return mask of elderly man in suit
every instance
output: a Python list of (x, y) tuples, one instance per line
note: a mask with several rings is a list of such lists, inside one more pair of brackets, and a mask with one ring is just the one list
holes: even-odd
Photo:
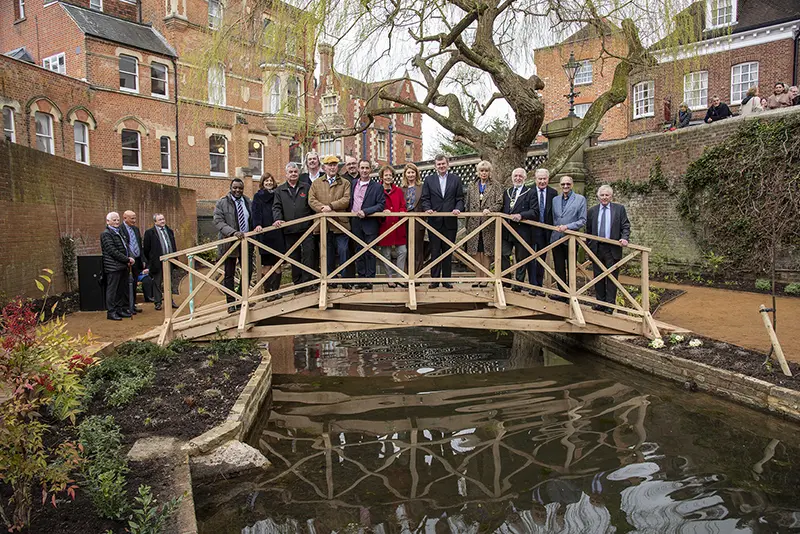
[[(569, 176), (560, 177), (561, 195), (552, 200), (553, 225), (558, 229), (552, 232), (550, 243), (558, 241), (567, 230), (577, 231), (586, 224), (587, 216), (587, 206), (585, 197), (573, 191), (573, 179)], [(555, 272), (564, 283), (568, 285), (567, 265), (569, 250), (568, 243), (563, 243), (553, 248), (553, 257)], [(556, 297), (556, 300), (566, 301), (564, 297)], [(558, 286), (558, 290), (564, 291), (562, 287)], [(569, 259), (574, 262), (575, 258)]]
[[(627, 247), (630, 234), (630, 223), (624, 206), (613, 202), (613, 189), (608, 185), (602, 185), (597, 192), (597, 196), (600, 203), (588, 210), (586, 229), (586, 233), (607, 239), (617, 241), (619, 245), (593, 240), (588, 241), (588, 246), (603, 264), (592, 263), (595, 277), (599, 276), (605, 268), (612, 266), (622, 258), (622, 247)], [(617, 286), (613, 283), (608, 275), (594, 286), (598, 300), (612, 304), (616, 303)], [(593, 309), (611, 314), (614, 309), (601, 305), (594, 305)], [(616, 278), (618, 274), (618, 269), (610, 273)]]
[[(273, 226), (280, 228), (286, 222), (309, 216), (314, 213), (309, 204), (309, 193), (310, 185), (306, 182), (301, 180), (298, 165), (290, 161), (285, 167), (286, 181), (276, 188), (273, 203)], [(315, 241), (313, 235), (308, 235), (292, 253), (289, 257), (307, 267), (314, 268), (319, 261)], [(310, 221), (286, 226), (283, 230), (284, 238), (287, 251), (295, 245), (311, 225)], [(312, 274), (293, 264), (292, 269), (292, 281), (296, 285), (312, 280)], [(312, 291), (311, 287), (307, 286), (297, 291), (302, 292)]]
[[(550, 176), (549, 169), (541, 168), (536, 170), (534, 174), (536, 185), (534, 192), (537, 198), (539, 209), (538, 222), (549, 225), (553, 225), (553, 199), (558, 196), (558, 192), (553, 188), (549, 186)], [(537, 252), (547, 247), (550, 243), (551, 231), (543, 228), (533, 227), (533, 247)], [(541, 287), (543, 283), (545, 269), (543, 265), (537, 261), (534, 266), (536, 280), (533, 284)], [(546, 253), (540, 258), (546, 262)]]
[[(167, 226), (165, 216), (160, 213), (153, 215), (154, 226), (145, 231), (143, 242), (143, 253), (146, 267), (143, 272), (151, 277), (153, 281), (153, 297), (155, 310), (161, 310), (163, 299), (163, 271), (160, 256), (178, 251), (173, 230)], [(177, 307), (173, 300), (172, 304), (173, 308)]]
[[(136, 225), (137, 221), (137, 216), (135, 212), (131, 210), (127, 210), (122, 214), (123, 223), (120, 229), (120, 233), (128, 247), (129, 255), (135, 259), (131, 269), (134, 280), (137, 280), (144, 268), (142, 253), (142, 238), (140, 230)], [(135, 314), (144, 311), (140, 308), (135, 306), (132, 311)], [(137, 284), (134, 284), (134, 305), (136, 301), (136, 294)]]
[[(250, 199), (244, 195), (244, 182), (239, 178), (235, 178), (231, 181), (229, 193), (217, 201), (213, 215), (214, 224), (218, 231), (218, 240), (234, 236), (241, 240), (252, 228), (252, 208)], [(241, 251), (238, 243), (227, 243), (218, 246), (218, 256), (223, 256), (232, 245), (237, 248), (225, 260), (223, 286), (233, 291), (237, 260), (242, 269), (246, 268), (241, 261)], [(236, 310), (236, 306), (229, 306), (228, 312), (233, 314)], [(226, 299), (229, 303), (234, 301), (233, 297), (226, 293)], [(246, 267), (252, 270), (252, 264)]]
[[(385, 195), (382, 186), (369, 178), (372, 168), (370, 161), (361, 159), (358, 164), (359, 180), (353, 180), (351, 184), (350, 205), (350, 211), (357, 214), (357, 217), (351, 218), (351, 230), (356, 237), (369, 244), (378, 237), (381, 219), (367, 216), (384, 210), (385, 204)], [(356, 258), (356, 267), (359, 278), (376, 278), (376, 257), (369, 251)], [(364, 247), (357, 243), (354, 245), (356, 254)], [(359, 287), (372, 288), (372, 283), (363, 283)]]
[[(524, 168), (517, 168), (512, 171), (512, 187), (506, 190), (503, 196), (503, 213), (511, 215), (513, 220), (510, 224), (526, 244), (531, 245), (533, 227), (527, 224), (522, 224), (520, 220), (537, 220), (539, 216), (539, 208), (538, 201), (532, 189), (524, 184), (526, 173)], [(506, 230), (504, 230), (501, 250), (502, 260), (501, 265), (504, 272), (510, 265), (510, 255), (514, 254), (516, 262), (520, 262), (530, 255), (521, 241)], [(524, 283), (526, 270), (528, 272), (528, 284), (535, 284), (535, 260), (516, 270), (516, 280)], [(517, 292), (521, 291), (521, 287), (514, 285), (512, 290)]]
[(122, 317), (131, 317), (126, 304), (124, 279), (129, 267), (135, 263), (135, 259), (129, 255), (127, 244), (121, 234), (119, 213), (111, 212), (106, 215), (106, 228), (100, 238), (106, 289), (105, 295), (107, 314), (107, 319), (116, 321), (120, 321)]
[[(459, 176), (449, 171), (449, 161), (445, 155), (436, 155), (435, 162), (436, 173), (423, 182), (421, 200), (422, 208), (426, 213), (443, 212), (452, 212), (455, 216), (459, 215), (464, 208), (464, 194), (462, 181)], [(428, 217), (428, 224), (450, 241), (455, 242), (458, 226), (458, 221), (456, 217), (440, 217)], [(452, 274), (452, 254), (448, 254), (443, 260), (432, 268), (431, 273), (433, 278), (450, 278)], [(436, 260), (442, 253), (442, 248), (449, 247), (440, 238), (429, 231), (429, 237), (431, 249), (431, 258)], [(452, 284), (444, 281), (443, 288), (452, 289)], [(439, 282), (431, 283), (431, 288), (439, 288)]]

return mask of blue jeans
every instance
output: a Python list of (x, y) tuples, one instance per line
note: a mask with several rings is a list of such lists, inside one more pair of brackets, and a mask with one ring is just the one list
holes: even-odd
[[(334, 232), (329, 232), (327, 236), (327, 272), (329, 274), (335, 270), (337, 266), (337, 258), (338, 260), (338, 265), (344, 264), (348, 258), (348, 251), (349, 239), (347, 235), (332, 233)], [(338, 278), (344, 277), (342, 271), (335, 276)]]

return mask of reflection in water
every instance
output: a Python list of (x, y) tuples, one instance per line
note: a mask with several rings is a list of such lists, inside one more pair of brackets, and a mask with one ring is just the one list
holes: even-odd
[(676, 391), (643, 378), (647, 388), (635, 387), (638, 375), (598, 366), (582, 358), (577, 365), (545, 365), (569, 363), (518, 339), (430, 330), (344, 334), (339, 339), (304, 337), (274, 356), (289, 374), (275, 377), (272, 409), (263, 430), (252, 440), (274, 464), (268, 472), (195, 489), (198, 518), (202, 533), (352, 532), (501, 533), (672, 533), (771, 532), (800, 530), (796, 491), (800, 474), (793, 463), (799, 448), (755, 434), (731, 416), (742, 410), (726, 404), (726, 419), (700, 412), (690, 412), (682, 398), (664, 399)]

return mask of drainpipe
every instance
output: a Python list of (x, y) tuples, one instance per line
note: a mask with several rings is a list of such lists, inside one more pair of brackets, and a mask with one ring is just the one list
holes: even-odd
[(366, 160), (368, 159), (367, 144), (367, 131), (365, 128), (362, 133), (362, 159)]
[(388, 162), (389, 166), (393, 166), (393, 127), (390, 121), (388, 126), (388, 130), (389, 136), (388, 143), (389, 153)]
[(177, 60), (174, 57), (172, 60), (174, 76), (175, 109), (175, 135), (176, 139), (175, 146), (176, 168), (176, 175), (177, 187), (180, 188), (180, 146), (179, 123), (178, 92)]
[(798, 85), (798, 74), (797, 70), (798, 64), (798, 48), (800, 45), (800, 29), (794, 31), (794, 33), (793, 61), (792, 62), (792, 78), (793, 82), (792, 85)]

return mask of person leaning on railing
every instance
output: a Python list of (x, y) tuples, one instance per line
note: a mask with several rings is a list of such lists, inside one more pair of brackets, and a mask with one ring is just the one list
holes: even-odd
[[(412, 163), (407, 163), (403, 170), (402, 179), (402, 189), (405, 199), (407, 212), (423, 212), (421, 204), (422, 180), (417, 166)], [(422, 268), (425, 260), (429, 253), (429, 242), (425, 240), (425, 227), (417, 221), (414, 228), (414, 236), (407, 236), (414, 239), (415, 255), (413, 259), (415, 267), (415, 272), (419, 272)]]
[[(462, 181), (459, 176), (449, 171), (449, 159), (440, 153), (435, 159), (436, 173), (424, 182), (422, 194), (422, 207), (425, 212), (431, 214), (437, 212), (450, 212), (456, 216), (460, 215), (464, 208), (464, 197)], [(457, 217), (451, 217), (434, 216), (428, 218), (428, 224), (449, 241), (455, 243), (458, 226)], [(452, 252), (430, 270), (432, 278), (450, 278), (452, 274)], [(431, 244), (431, 255), (434, 260), (442, 255), (442, 250), (451, 246), (445, 244), (440, 237), (429, 231), (429, 236)], [(453, 288), (452, 284), (444, 281), (443, 287), (449, 289)], [(438, 288), (440, 283), (435, 282), (430, 284), (430, 288)]]
[[(308, 203), (309, 184), (299, 180), (299, 169), (296, 163), (290, 161), (285, 167), (286, 181), (276, 188), (273, 204), (273, 212), (274, 226), (282, 229), (287, 249), (288, 250), (297, 243), (312, 223), (306, 222), (283, 226), (288, 222), (314, 214)], [(290, 255), (292, 259), (308, 267), (312, 267), (315, 263), (316, 252), (313, 235), (308, 235)], [(292, 280), (295, 285), (310, 281), (312, 278), (312, 274), (292, 264)], [(299, 292), (313, 291), (310, 287), (304, 287)]]
[[(510, 267), (510, 255), (514, 254), (516, 262), (520, 262), (530, 256), (528, 249), (524, 246), (523, 242), (531, 245), (533, 241), (533, 229), (531, 225), (521, 223), (522, 220), (537, 220), (539, 216), (539, 207), (537, 198), (534, 190), (524, 184), (526, 176), (525, 168), (517, 168), (512, 171), (512, 187), (504, 192), (502, 212), (513, 217), (510, 225), (519, 236), (519, 239), (504, 228), (501, 248), (501, 265), (503, 272)], [(528, 272), (528, 283), (534, 286), (536, 280), (534, 260), (516, 270), (516, 281), (525, 282), (525, 273)], [(513, 285), (512, 290), (518, 292), (522, 290), (520, 286)], [(535, 294), (535, 290), (530, 290), (530, 294)]]
[[(351, 184), (349, 180), (338, 174), (338, 157), (334, 155), (328, 155), (323, 158), (323, 166), (325, 174), (311, 185), (309, 192), (308, 202), (311, 209), (317, 213), (323, 213), (347, 211), (350, 204)], [(327, 221), (327, 272), (331, 273), (336, 269), (338, 257), (338, 266), (343, 264), (348, 260), (349, 237), (338, 227)], [(350, 222), (348, 217), (340, 217), (335, 220), (349, 231)], [(343, 273), (338, 273), (336, 277), (341, 278)]]
[[(252, 208), (250, 199), (244, 195), (244, 182), (239, 178), (235, 178), (231, 181), (229, 193), (217, 201), (213, 216), (214, 224), (218, 231), (218, 239), (223, 239), (234, 236), (242, 240), (246, 233), (252, 229)], [(224, 271), (223, 286), (234, 291), (234, 283), (237, 260), (241, 269), (245, 268), (241, 261), (241, 249), (239, 243), (230, 243), (218, 244), (218, 257), (222, 257), (231, 247), (236, 247), (224, 261)], [(230, 303), (234, 301), (233, 297), (226, 293), (226, 301)], [(236, 306), (229, 306), (228, 313), (236, 312)], [(247, 269), (252, 270), (252, 263), (248, 261)]]
[[(536, 187), (533, 191), (537, 198), (539, 209), (539, 216), (538, 221), (543, 224), (549, 225), (553, 226), (552, 200), (557, 197), (559, 193), (553, 188), (549, 186), (550, 176), (549, 170), (545, 168), (539, 168), (534, 173)], [(551, 230), (537, 226), (533, 228), (533, 247), (535, 251), (539, 252), (548, 246), (550, 242)], [(534, 260), (535, 265), (534, 268), (536, 279), (534, 285), (541, 287), (543, 283), (545, 270), (543, 264)], [(546, 262), (546, 253), (540, 256), (542, 262)]]
[[(407, 254), (407, 224), (403, 223), (379, 241), (380, 252), (386, 260), (391, 261), (392, 248), (396, 246), (397, 256), (395, 264), (401, 271), (405, 270)], [(382, 182), (385, 198), (385, 204), (384, 213), (406, 213), (406, 201), (402, 190), (394, 184), (394, 170), (388, 165), (381, 168), (379, 174)], [(383, 218), (379, 228), (379, 235), (383, 233), (399, 221), (399, 217), (388, 216)], [(390, 279), (400, 275), (385, 264), (381, 266)], [(387, 282), (389, 288), (395, 287), (394, 283)]]
[[(558, 228), (551, 235), (551, 243), (554, 243), (563, 237), (563, 232), (569, 230), (578, 231), (585, 225), (587, 216), (587, 206), (585, 197), (573, 191), (573, 179), (569, 176), (561, 176), (560, 183), (562, 194), (558, 197), (553, 199), (552, 203), (553, 215), (553, 225)], [(553, 247), (553, 261), (556, 274), (568, 286), (569, 282), (567, 275), (567, 265), (569, 254), (568, 241)], [(566, 297), (553, 297), (561, 301), (566, 301)], [(564, 291), (563, 287), (557, 285), (558, 291)], [(570, 258), (570, 261), (575, 262), (576, 258)]]
[[(351, 188), (351, 196), (350, 211), (358, 216), (351, 219), (351, 229), (353, 234), (368, 245), (378, 237), (380, 221), (376, 218), (368, 216), (384, 210), (385, 202), (385, 196), (381, 186), (369, 178), (372, 168), (370, 161), (362, 159), (359, 163), (359, 180), (352, 181)], [(356, 259), (358, 278), (374, 279), (376, 275), (376, 258), (371, 252), (366, 252)], [(372, 284), (368, 282), (359, 285), (368, 289), (372, 289)], [(355, 252), (360, 251), (363, 247), (356, 243)]]
[[(630, 234), (630, 223), (624, 206), (620, 204), (611, 202), (613, 195), (613, 189), (607, 185), (601, 185), (596, 192), (600, 204), (594, 206), (588, 210), (586, 226), (586, 233), (619, 242), (619, 246), (612, 244), (593, 240), (589, 240), (587, 245), (603, 264), (593, 263), (593, 270), (595, 277), (600, 276), (604, 269), (613, 265), (622, 259), (622, 247), (627, 247)], [(597, 300), (612, 304), (616, 304), (617, 287), (609, 276), (594, 284)], [(611, 314), (614, 309), (601, 305), (592, 305), (593, 309)], [(617, 279), (618, 269), (610, 273)]]
[[(252, 203), (253, 215), (253, 224), (258, 228), (266, 228), (272, 226), (274, 222), (273, 213), (274, 196), (277, 185), (273, 176), (266, 171), (262, 176), (259, 185), (259, 190), (254, 196)], [(284, 253), (286, 249), (283, 232), (279, 230), (260, 233), (257, 237), (258, 241), (280, 253)], [(277, 255), (259, 248), (262, 267), (262, 276), (266, 275), (279, 260)], [(279, 289), (281, 281), (281, 269), (277, 269), (270, 277), (265, 284), (265, 291), (270, 292)]]
[[(492, 165), (489, 161), (483, 160), (476, 165), (478, 177), (466, 190), (466, 212), (481, 212), (487, 215), (492, 212), (500, 212), (503, 207), (503, 187), (491, 177)], [(494, 227), (490, 224), (466, 242), (466, 252), (488, 270), (494, 255), (494, 240), (495, 232)], [(469, 217), (466, 221), (466, 231), (468, 235), (486, 221), (485, 217)], [(473, 269), (478, 277), (487, 277), (486, 273), (474, 267)], [(473, 287), (487, 287), (487, 282), (473, 284)]]

